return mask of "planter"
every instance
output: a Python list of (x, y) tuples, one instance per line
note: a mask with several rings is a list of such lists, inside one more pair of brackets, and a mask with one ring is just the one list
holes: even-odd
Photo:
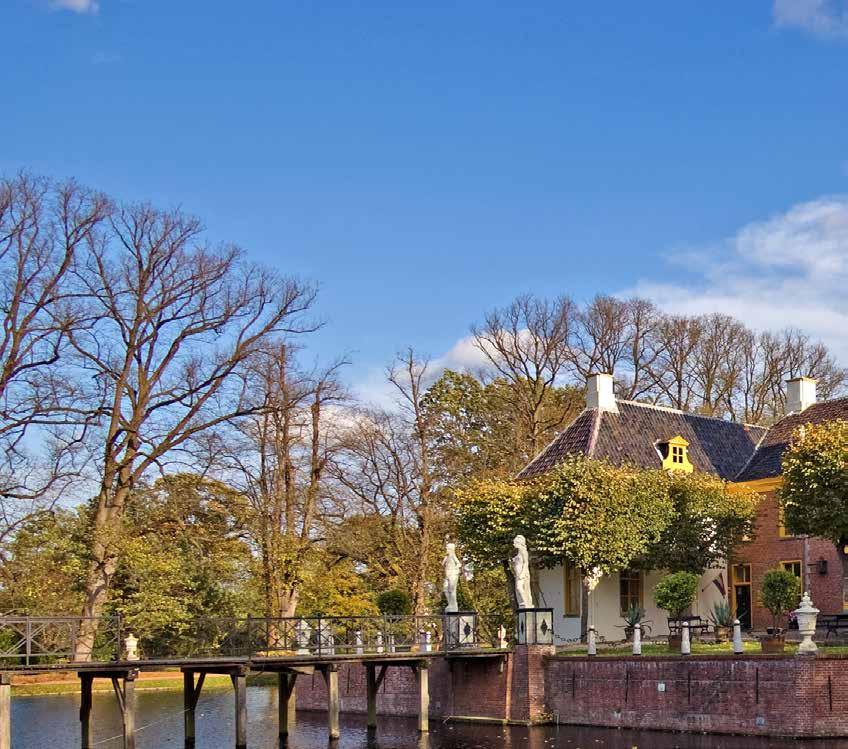
[(625, 636), (626, 641), (631, 642), (633, 637), (634, 631), (634, 627), (626, 626), (624, 630)]
[(714, 637), (716, 643), (724, 643), (729, 641), (731, 633), (731, 627), (727, 626), (718, 626), (717, 624), (714, 628)]
[(784, 652), (785, 648), (785, 638), (783, 634), (770, 634), (760, 638), (761, 648), (763, 653), (772, 654), (780, 654)]
[(668, 647), (670, 652), (680, 653), (681, 648), (682, 634), (679, 633), (675, 634), (670, 634), (668, 638)]

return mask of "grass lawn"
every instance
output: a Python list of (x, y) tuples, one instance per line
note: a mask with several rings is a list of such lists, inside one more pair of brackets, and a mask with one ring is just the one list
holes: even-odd
[[(58, 694), (79, 693), (80, 689), (79, 678), (43, 683), (13, 684), (12, 694), (16, 697), (23, 696), (54, 695)], [(183, 686), (182, 672), (174, 672), (174, 675), (160, 678), (140, 678), (136, 683), (136, 691), (151, 690), (181, 690)], [(208, 674), (204, 683), (204, 690), (211, 689), (231, 688), (231, 681), (229, 676)], [(247, 680), (248, 686), (256, 686), (277, 685), (276, 676), (272, 674), (251, 674)], [(112, 692), (113, 688), (110, 680), (98, 679), (93, 682), (93, 692)]]
[[(720, 655), (733, 656), (732, 643), (702, 643), (694, 642), (692, 646), (692, 655)], [(605, 657), (626, 656), (632, 653), (632, 646), (620, 644), (607, 646), (599, 644), (597, 648), (597, 657)], [(653, 656), (670, 656), (678, 654), (669, 651), (666, 643), (642, 643), (642, 655)], [(840, 645), (828, 646), (818, 643), (820, 655), (848, 655), (848, 645)], [(557, 656), (586, 656), (586, 647), (576, 648), (569, 647), (557, 650)], [(759, 642), (747, 640), (742, 643), (746, 654), (756, 655), (762, 652)], [(791, 655), (797, 652), (797, 643), (787, 643), (785, 653)]]

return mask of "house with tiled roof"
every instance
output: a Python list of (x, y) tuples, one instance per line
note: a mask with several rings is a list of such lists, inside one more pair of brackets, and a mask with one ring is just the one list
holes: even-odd
[[(519, 478), (530, 478), (548, 472), (570, 454), (608, 460), (614, 464), (709, 473), (730, 483), (754, 487), (765, 496), (758, 517), (758, 535), (737, 550), (728, 568), (709, 570), (702, 576), (692, 614), (706, 618), (715, 603), (727, 597), (746, 627), (764, 627), (768, 621), (757, 603), (759, 586), (766, 570), (779, 564), (801, 575), (822, 611), (842, 610), (842, 577), (834, 547), (825, 540), (787, 537), (778, 516), (775, 493), (780, 483), (780, 459), (795, 429), (802, 424), (848, 417), (848, 398), (815, 404), (815, 381), (803, 377), (788, 382), (787, 415), (770, 428), (737, 423), (660, 406), (615, 399), (612, 375), (596, 374), (587, 381), (586, 409), (519, 473)], [(592, 618), (600, 637), (610, 640), (623, 639), (623, 614), (633, 603), (644, 607), (653, 635), (667, 634), (667, 614), (656, 607), (651, 593), (664, 571), (630, 569), (603, 578), (592, 596)], [(553, 608), (557, 620), (555, 630), (566, 642), (580, 637), (582, 599), (579, 569), (567, 565), (539, 571), (540, 605)]]

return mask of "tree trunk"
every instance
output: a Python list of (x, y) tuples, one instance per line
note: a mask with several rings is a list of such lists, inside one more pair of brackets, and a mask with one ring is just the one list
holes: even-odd
[(118, 564), (117, 543), (122, 521), (126, 499), (129, 493), (129, 487), (119, 480), (118, 485), (114, 492), (110, 492), (106, 481), (101, 489), (98, 500), (98, 507), (93, 521), (92, 534), (92, 556), (87, 575), (84, 591), (85, 599), (82, 612), (82, 617), (75, 646), (74, 661), (90, 661), (103, 610), (108, 600), (110, 584)]
[(581, 591), (580, 642), (587, 642), (588, 638), (589, 600), (589, 591), (584, 579), (584, 573), (581, 569), (581, 579), (580, 577)]

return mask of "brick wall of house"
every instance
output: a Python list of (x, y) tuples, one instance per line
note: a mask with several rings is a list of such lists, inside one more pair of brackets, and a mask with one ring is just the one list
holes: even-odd
[[(779, 513), (775, 492), (766, 493), (758, 511), (756, 536), (752, 541), (739, 546), (735, 552), (733, 562), (750, 564), (752, 573), (752, 612), (754, 629), (761, 630), (771, 625), (771, 615), (758, 603), (764, 573), (784, 561), (800, 560), (803, 568), (806, 563), (808, 585), (815, 605), (824, 613), (836, 613), (842, 611), (843, 582), (841, 561), (833, 544), (825, 539), (811, 538), (806, 540), (806, 561), (805, 556), (805, 539), (797, 537), (781, 537), (779, 533)], [(820, 575), (817, 570), (809, 565), (817, 562), (821, 559), (827, 560), (827, 575)]]
[(771, 657), (740, 658), (623, 658), (619, 659), (555, 658), (548, 662), (546, 672), (547, 708), (559, 722), (587, 725), (724, 733), (778, 735), (832, 736), (848, 734), (848, 660), (843, 658)]

